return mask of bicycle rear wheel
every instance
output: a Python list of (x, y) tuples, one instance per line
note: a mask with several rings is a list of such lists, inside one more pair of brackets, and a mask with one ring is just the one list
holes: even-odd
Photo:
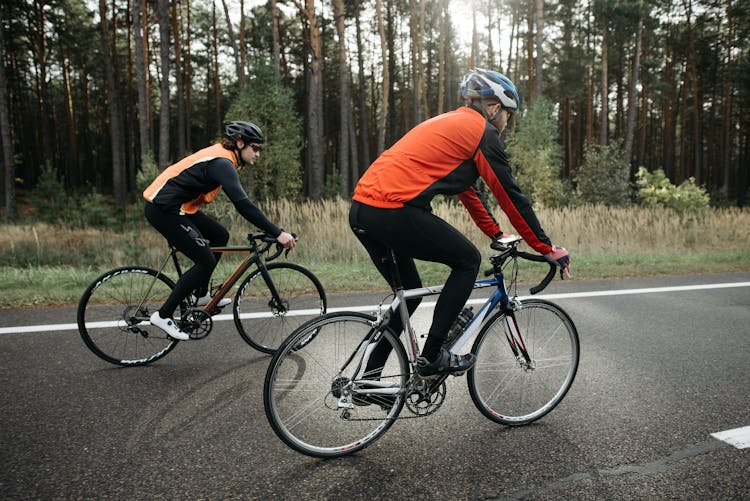
[[(110, 363), (127, 366), (144, 365), (164, 357), (175, 347), (178, 341), (171, 338), (159, 328), (151, 326), (149, 316), (160, 307), (171, 293), (175, 286), (171, 279), (150, 268), (132, 266), (114, 269), (97, 278), (86, 290), (79, 302), (77, 317), (79, 332), (85, 344), (94, 354)], [(176, 315), (183, 311), (184, 307), (174, 314)]]
[(233, 313), (235, 325), (241, 337), (254, 348), (262, 352), (272, 354), (293, 331), (307, 320), (325, 313), (327, 302), (323, 287), (315, 275), (304, 267), (291, 263), (268, 263), (267, 268), (270, 279), (279, 296), (274, 297), (267, 282), (258, 268), (250, 274), (239, 287), (233, 306)]
[(557, 406), (564, 397), (572, 384), (576, 374), (579, 360), (579, 340), (575, 326), (569, 316), (555, 304), (539, 299), (523, 300), (520, 309), (514, 311), (515, 324), (530, 358), (528, 363), (520, 352), (516, 354), (509, 339), (514, 338), (505, 321), (505, 314), (498, 312), (485, 324), (476, 339), (472, 351), (477, 357), (476, 365), (468, 372), (467, 382), (470, 394), (477, 408), (489, 419), (505, 425), (525, 425), (541, 418)]
[[(310, 456), (322, 458), (337, 457), (353, 453), (369, 445), (383, 434), (391, 426), (403, 407), (405, 386), (409, 376), (409, 367), (405, 351), (398, 339), (389, 330), (373, 331), (374, 317), (354, 312), (340, 312), (326, 315), (309, 321), (294, 332), (277, 351), (268, 368), (264, 386), (264, 405), (267, 418), (278, 437), (294, 450)], [(373, 349), (388, 353), (385, 361), (365, 372), (364, 353), (371, 353)]]

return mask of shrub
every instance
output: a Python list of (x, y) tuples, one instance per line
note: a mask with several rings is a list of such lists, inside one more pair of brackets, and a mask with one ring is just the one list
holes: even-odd
[(552, 107), (547, 101), (540, 99), (529, 106), (519, 121), (518, 125), (509, 137), (507, 147), (511, 163), (516, 169), (514, 174), (519, 185), (532, 202), (543, 206), (554, 207), (563, 205), (564, 191), (559, 175), (562, 159), (561, 149), (557, 141), (557, 124), (553, 116)]
[(641, 205), (647, 207), (663, 206), (681, 213), (702, 211), (709, 207), (710, 198), (704, 189), (695, 184), (695, 179), (691, 177), (678, 186), (671, 183), (661, 168), (650, 173), (645, 167), (640, 167), (636, 176), (636, 185), (638, 189), (638, 197)]
[(136, 175), (137, 201), (141, 200), (142, 193), (153, 181), (160, 173), (159, 168), (152, 154), (150, 152), (142, 156), (141, 163), (141, 167)]
[(629, 165), (625, 160), (619, 146), (615, 144), (608, 145), (592, 145), (587, 149), (584, 162), (579, 169), (575, 177), (576, 188), (575, 197), (578, 203), (611, 206), (624, 206), (631, 203), (631, 188), (629, 182)]
[(283, 86), (281, 82), (274, 77), (271, 67), (262, 61), (256, 61), (253, 77), (229, 109), (225, 117), (227, 121), (236, 120), (252, 121), (261, 127), (267, 140), (262, 153), (251, 169), (243, 169), (240, 174), (246, 189), (251, 197), (262, 199), (285, 197), (293, 198), (299, 195), (302, 185), (300, 154), (302, 143), (302, 123), (300, 117), (292, 111), (295, 107), (294, 96), (292, 90)]
[(30, 199), (38, 211), (37, 215), (39, 220), (43, 222), (52, 223), (65, 219), (68, 214), (74, 206), (74, 202), (65, 190), (63, 179), (59, 175), (56, 168), (46, 163), (42, 168), (37, 184), (30, 192)]

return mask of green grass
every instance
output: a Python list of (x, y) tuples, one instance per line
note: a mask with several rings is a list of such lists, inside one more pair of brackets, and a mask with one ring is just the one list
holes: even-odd
[[(565, 245), (571, 251), (574, 280), (723, 272), (750, 271), (750, 210), (733, 208), (710, 210), (688, 216), (664, 209), (589, 207), (537, 210), (538, 217), (554, 243)], [(47, 224), (0, 225), (0, 308), (76, 304), (84, 290), (95, 278), (113, 267), (127, 265), (159, 266), (166, 255), (167, 248), (164, 239), (143, 220), (135, 226), (115, 231), (89, 228), (79, 229)], [(386, 290), (387, 286), (348, 227), (348, 200), (298, 203), (282, 201), (265, 204), (263, 209), (271, 219), (300, 235), (299, 245), (289, 260), (313, 270), (328, 292)], [(460, 205), (442, 202), (435, 205), (435, 213), (472, 239), (487, 259), (490, 252), (487, 238), (479, 232)], [(217, 218), (226, 224), (232, 236), (231, 244), (241, 244), (250, 227), (229, 205), (215, 202), (211, 208)], [(418, 262), (425, 286), (443, 283), (449, 272), (443, 265)], [(525, 264), (519, 277), (525, 283), (538, 282), (546, 271), (543, 265)], [(237, 263), (236, 256), (225, 256), (214, 276), (217, 282), (222, 280)], [(498, 208), (495, 212), (503, 229), (513, 230)]]
[[(603, 253), (575, 256), (572, 262), (573, 280), (611, 279), (633, 277), (684, 274), (750, 271), (750, 251), (703, 251), (702, 252), (667, 254), (623, 254)], [(6, 267), (0, 268), (0, 308), (11, 308), (77, 304), (84, 289), (107, 269), (78, 268), (71, 266), (44, 266), (40, 267), (16, 268)], [(370, 263), (330, 263), (302, 262), (296, 259), (290, 259), (309, 268), (318, 276), (328, 293), (351, 291), (382, 291), (387, 289), (386, 283)], [(448, 269), (441, 265), (419, 262), (418, 266), (425, 285), (434, 285), (443, 283), (448, 274)], [(529, 284), (540, 281), (547, 268), (542, 264), (523, 264), (519, 273), (520, 281)], [(214, 277), (223, 277), (229, 274), (230, 267), (228, 262), (217, 270)]]

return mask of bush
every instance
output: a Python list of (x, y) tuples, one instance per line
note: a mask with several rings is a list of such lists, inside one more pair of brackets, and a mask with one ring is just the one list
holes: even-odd
[(636, 176), (636, 185), (638, 189), (638, 197), (641, 205), (647, 207), (663, 206), (681, 213), (690, 212), (699, 212), (709, 208), (710, 198), (704, 189), (696, 185), (692, 177), (677, 186), (671, 183), (662, 169), (658, 169), (651, 173), (644, 167), (640, 167)]
[(584, 162), (580, 167), (575, 177), (576, 188), (575, 197), (578, 203), (611, 206), (623, 206), (631, 204), (631, 188), (629, 182), (629, 166), (617, 144), (608, 145), (592, 145), (587, 149)]
[(124, 219), (116, 217), (115, 209), (116, 205), (112, 197), (107, 197), (93, 189), (90, 193), (77, 196), (73, 196), (66, 192), (63, 182), (56, 169), (50, 166), (46, 166), (42, 168), (40, 177), (36, 186), (30, 193), (30, 197), (38, 211), (37, 219), (42, 222), (54, 224), (62, 223), (71, 228), (81, 228), (89, 226), (100, 227), (116, 227), (118, 222)]
[(48, 223), (54, 223), (65, 219), (75, 205), (74, 201), (67, 193), (64, 186), (63, 179), (58, 174), (57, 169), (53, 167), (49, 164), (45, 164), (41, 169), (40, 176), (36, 185), (30, 192), (30, 198), (32, 202), (37, 210), (37, 216), (40, 221)]
[(548, 207), (556, 207), (564, 204), (564, 190), (559, 175), (562, 159), (561, 149), (557, 141), (557, 124), (553, 117), (552, 106), (546, 101), (538, 99), (524, 113), (516, 129), (509, 138), (507, 147), (511, 163), (516, 169), (514, 175), (520, 187), (533, 203)]
[(241, 120), (254, 122), (263, 130), (266, 140), (261, 156), (252, 167), (240, 172), (243, 183), (251, 198), (267, 199), (272, 198), (296, 198), (302, 189), (302, 177), (300, 158), (302, 143), (302, 122), (299, 116), (293, 112), (295, 108), (294, 95), (291, 89), (284, 87), (281, 82), (274, 77), (272, 69), (267, 63), (258, 60), (254, 66), (255, 70), (252, 78), (227, 112), (226, 121)]
[(139, 203), (142, 198), (142, 193), (154, 180), (160, 173), (160, 170), (152, 154), (150, 152), (142, 156), (141, 161), (141, 167), (136, 175), (137, 200)]

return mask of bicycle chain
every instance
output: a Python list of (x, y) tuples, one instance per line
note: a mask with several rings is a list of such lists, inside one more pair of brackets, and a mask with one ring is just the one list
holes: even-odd
[[(441, 386), (443, 388), (442, 399), (435, 410), (424, 414), (415, 414), (413, 410), (409, 406), (408, 402), (405, 400), (400, 412), (403, 412), (403, 407), (407, 407), (412, 415), (405, 416), (400, 413), (397, 417), (390, 419), (396, 420), (422, 418), (427, 417), (437, 412), (442, 405), (445, 399), (445, 382), (443, 382)], [(383, 421), (385, 418), (346, 418), (347, 421)], [(414, 390), (415, 384), (413, 380), (411, 380), (407, 383), (407, 387), (411, 387), (410, 395), (418, 392)], [(392, 376), (386, 376), (380, 379), (400, 377), (397, 375)], [(344, 409), (344, 413), (350, 410), (348, 409)]]

